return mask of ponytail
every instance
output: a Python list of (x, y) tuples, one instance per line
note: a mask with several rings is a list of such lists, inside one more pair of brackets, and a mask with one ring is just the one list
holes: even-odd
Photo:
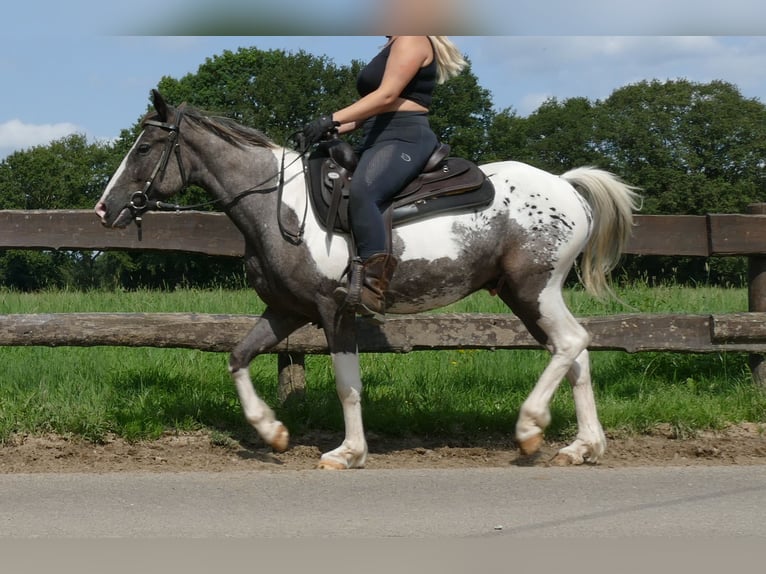
[(445, 36), (428, 36), (431, 41), (434, 50), (434, 54), (437, 65), (437, 83), (441, 84), (458, 75), (468, 64), (454, 43)]

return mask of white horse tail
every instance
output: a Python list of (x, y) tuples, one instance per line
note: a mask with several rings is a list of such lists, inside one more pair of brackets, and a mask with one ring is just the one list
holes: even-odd
[(588, 241), (582, 253), (581, 270), (581, 279), (587, 291), (598, 298), (613, 293), (607, 281), (608, 273), (617, 265), (632, 233), (633, 213), (641, 208), (641, 195), (636, 192), (639, 188), (628, 185), (612, 173), (592, 167), (581, 167), (566, 172), (561, 177), (572, 185), (590, 205), (593, 213), (593, 227)]

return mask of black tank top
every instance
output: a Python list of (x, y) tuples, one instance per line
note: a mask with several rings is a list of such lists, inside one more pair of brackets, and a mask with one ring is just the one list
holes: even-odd
[[(436, 83), (437, 68), (435, 56), (431, 63), (421, 68), (412, 80), (405, 87), (399, 97), (412, 101), (425, 107), (430, 108), (433, 93)], [(357, 78), (357, 92), (363, 97), (380, 87), (391, 48), (392, 42), (378, 54), (362, 69)]]

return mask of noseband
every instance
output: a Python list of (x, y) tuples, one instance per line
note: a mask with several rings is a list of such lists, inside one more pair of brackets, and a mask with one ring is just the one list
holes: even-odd
[(146, 182), (142, 190), (133, 193), (126, 207), (129, 209), (138, 229), (139, 242), (142, 237), (142, 214), (151, 209), (162, 209), (168, 206), (161, 201), (151, 202), (150, 197), (155, 181), (158, 177), (162, 179), (165, 174), (171, 154), (175, 154), (182, 181), (181, 192), (188, 187), (186, 175), (180, 153), (180, 142), (179, 138), (180, 124), (183, 117), (183, 103), (176, 110), (175, 122), (170, 123), (153, 120), (145, 120), (141, 126), (153, 126), (168, 131), (168, 136), (161, 157), (152, 172), (150, 177)]

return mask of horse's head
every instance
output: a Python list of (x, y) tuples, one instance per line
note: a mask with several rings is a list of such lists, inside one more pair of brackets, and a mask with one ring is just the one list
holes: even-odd
[(142, 122), (143, 130), (115, 173), (110, 180), (102, 196), (94, 208), (103, 225), (110, 227), (126, 227), (132, 220), (139, 220), (144, 212), (154, 207), (157, 203), (182, 190), (187, 184), (181, 153), (179, 134), (180, 125), (183, 117), (183, 104), (175, 109), (166, 103), (158, 91), (152, 90), (153, 103), (156, 113), (149, 113)]

